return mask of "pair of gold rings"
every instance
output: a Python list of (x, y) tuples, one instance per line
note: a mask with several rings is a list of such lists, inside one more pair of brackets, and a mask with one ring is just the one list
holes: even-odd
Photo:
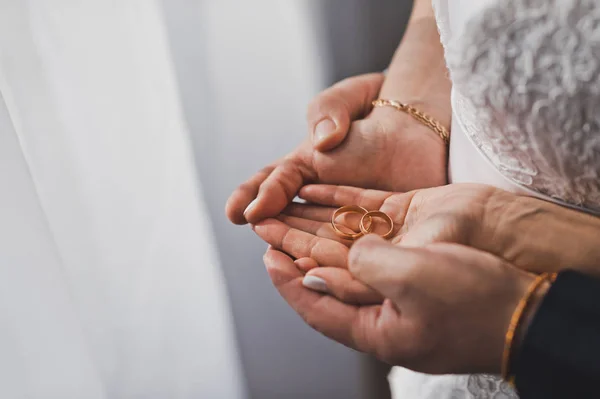
[[(379, 211), (369, 211), (366, 209), (357, 205), (352, 205), (350, 206), (344, 206), (338, 209), (333, 213), (331, 221), (332, 226), (337, 235), (344, 239), (355, 240), (363, 236), (372, 232), (373, 226), (373, 218), (381, 218), (389, 225), (389, 229), (387, 233), (381, 236), (385, 239), (389, 239), (393, 235), (394, 227), (394, 223), (390, 216), (383, 212)], [(360, 232), (346, 233), (340, 229), (336, 221), (341, 215), (349, 213), (362, 215), (359, 225)]]

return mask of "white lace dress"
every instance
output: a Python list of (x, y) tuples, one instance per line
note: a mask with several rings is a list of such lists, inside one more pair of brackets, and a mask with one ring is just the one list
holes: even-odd
[[(534, 196), (585, 212), (600, 214), (600, 4), (592, 0), (434, 0), (437, 20), (453, 85), (452, 102), (453, 109), (452, 138), (450, 148), (450, 177), (452, 182), (475, 182), (493, 185), (520, 194)], [(498, 377), (485, 375), (457, 376), (428, 376), (396, 367), (390, 376), (394, 397), (404, 399), (494, 399), (517, 398), (517, 394)]]

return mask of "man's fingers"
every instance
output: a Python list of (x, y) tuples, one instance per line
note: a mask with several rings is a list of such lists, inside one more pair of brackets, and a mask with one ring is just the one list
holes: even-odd
[(361, 239), (351, 248), (349, 256), (349, 270), (355, 278), (378, 291), (387, 298), (399, 303), (410, 293), (414, 283), (413, 279), (419, 269), (426, 265), (422, 250), (405, 248), (395, 246), (376, 235), (370, 235)]

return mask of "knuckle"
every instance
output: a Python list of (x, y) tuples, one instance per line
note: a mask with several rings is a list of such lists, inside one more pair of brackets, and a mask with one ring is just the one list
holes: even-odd
[(308, 107), (307, 117), (311, 121), (315, 123), (324, 117), (334, 114), (338, 114), (344, 110), (345, 110), (345, 101), (336, 88), (330, 88), (319, 95), (312, 100)]
[(293, 198), (295, 195), (301, 180), (301, 172), (296, 161), (289, 159), (281, 165), (263, 183), (260, 188), (261, 190), (268, 190), (281, 189), (284, 195), (289, 198)]
[(258, 174), (263, 175), (268, 175), (272, 173), (275, 169), (277, 167), (273, 165), (269, 165), (261, 169), (258, 173)]
[(351, 248), (348, 254), (348, 268), (352, 274), (356, 275), (360, 275), (361, 272), (366, 265), (369, 252), (370, 252), (372, 245), (369, 241), (362, 239), (355, 243)]
[(276, 176), (273, 183), (281, 188), (286, 198), (293, 198), (296, 194), (297, 189), (293, 182), (296, 180), (292, 175), (294, 174), (290, 171), (284, 174)]
[(316, 229), (315, 234), (320, 237), (337, 240), (339, 239), (342, 241), (339, 241), (345, 245), (346, 245), (346, 239), (340, 239), (337, 235), (332, 228), (330, 223), (321, 223), (319, 227)]
[(241, 184), (240, 185), (238, 188), (239, 191), (244, 192), (254, 193), (257, 190), (258, 186), (258, 185), (251, 182), (245, 182)]
[(335, 87), (333, 88), (342, 88), (342, 87), (354, 90), (359, 89), (361, 88), (363, 84), (360, 76), (353, 76), (351, 77), (347, 77), (341, 80), (333, 86)]
[(327, 90), (318, 95), (309, 103), (308, 110), (308, 119), (315, 119), (322, 115), (327, 109), (335, 105), (335, 101), (329, 90)]
[(310, 239), (306, 244), (306, 248), (308, 248), (308, 257), (314, 259), (318, 257), (320, 251), (319, 250), (319, 244), (321, 241), (319, 237), (315, 236), (310, 238)]
[(353, 245), (348, 255), (348, 266), (351, 273), (356, 275), (360, 273), (361, 268), (364, 255), (363, 252), (363, 248), (364, 244), (361, 244), (361, 241), (359, 241)]
[(290, 229), (286, 229), (278, 243), (277, 247), (280, 249), (288, 248), (293, 246), (294, 242), (293, 243), (293, 238), (291, 234), (292, 230)]

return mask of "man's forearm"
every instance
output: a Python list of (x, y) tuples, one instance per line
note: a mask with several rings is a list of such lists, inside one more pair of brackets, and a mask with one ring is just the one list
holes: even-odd
[(600, 278), (600, 218), (531, 197), (519, 196), (504, 192), (500, 192), (486, 204), (486, 212), (480, 225), (487, 231), (473, 230), (469, 244), (503, 257), (511, 263), (537, 273), (556, 272), (566, 269), (574, 269)]
[(439, 120), (445, 126), (450, 127), (451, 111), (450, 99), (451, 83), (448, 77), (443, 51), (432, 7), (431, 0), (415, 0), (411, 17), (404, 36), (388, 70), (388, 74), (381, 91), (380, 97), (412, 104)]

